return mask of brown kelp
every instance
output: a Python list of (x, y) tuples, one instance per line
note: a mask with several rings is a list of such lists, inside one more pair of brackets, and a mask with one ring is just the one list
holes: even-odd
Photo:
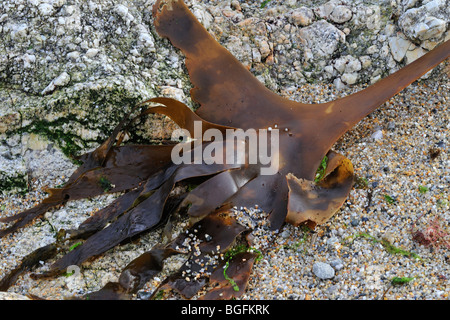
[[(118, 282), (108, 284), (97, 292), (89, 294), (89, 299), (128, 299), (161, 271), (165, 260), (174, 254), (188, 254), (187, 260), (180, 270), (163, 281), (158, 290), (171, 289), (190, 299), (209, 283), (212, 287), (203, 299), (229, 299), (243, 295), (257, 253), (247, 251), (240, 252), (230, 257), (225, 256), (237, 240), (245, 241), (250, 228), (239, 223), (229, 209), (235, 206), (258, 206), (268, 214), (268, 227), (279, 230), (286, 221), (296, 226), (305, 224), (312, 228), (327, 221), (341, 207), (353, 185), (353, 167), (349, 159), (331, 150), (332, 145), (358, 122), (384, 102), (450, 56), (450, 41), (446, 42), (402, 69), (362, 91), (331, 102), (311, 105), (296, 102), (280, 97), (266, 88), (235, 58), (214, 40), (181, 0), (157, 0), (153, 10), (156, 31), (184, 53), (192, 85), (191, 96), (201, 107), (195, 112), (177, 100), (165, 98), (151, 99), (136, 107), (148, 106), (135, 118), (127, 117), (117, 126), (109, 138), (95, 150), (80, 157), (81, 165), (62, 188), (48, 189), (49, 196), (40, 204), (21, 213), (0, 220), (13, 225), (0, 231), (0, 237), (14, 232), (49, 210), (68, 201), (110, 193), (123, 192), (120, 197), (85, 221), (75, 230), (61, 230), (56, 243), (33, 252), (14, 270), (0, 281), (0, 290), (7, 290), (21, 273), (31, 270), (40, 262), (59, 256), (47, 272), (33, 276), (39, 278), (61, 275), (69, 266), (78, 265), (114, 247), (159, 227), (182, 208), (193, 220), (190, 228), (165, 244), (160, 244), (130, 262), (121, 273)], [(166, 115), (192, 136), (200, 135), (200, 139), (159, 145), (123, 145), (123, 134), (134, 120), (153, 113)], [(205, 136), (209, 129), (222, 134), (229, 130), (256, 131), (258, 141), (269, 142), (276, 138), (278, 148), (269, 150), (279, 166), (273, 174), (261, 174), (267, 163), (251, 161), (250, 141), (220, 140)], [(245, 150), (244, 161), (227, 162), (224, 158), (236, 146)], [(180, 193), (172, 192), (177, 185), (194, 178), (200, 181), (196, 188)], [(174, 150), (181, 150), (186, 162), (178, 163), (173, 162)], [(324, 172), (315, 180), (316, 171), (324, 158), (327, 162)], [(201, 124), (199, 133), (196, 124)], [(72, 247), (81, 240), (82, 244)]]

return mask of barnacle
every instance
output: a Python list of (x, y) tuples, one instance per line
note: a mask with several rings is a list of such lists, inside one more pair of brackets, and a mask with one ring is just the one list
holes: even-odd
[[(153, 9), (156, 31), (184, 53), (189, 74), (194, 87), (191, 91), (192, 98), (201, 106), (195, 113), (179, 101), (166, 98), (153, 98), (137, 107), (151, 104), (138, 117), (153, 113), (164, 114), (194, 137), (196, 133), (195, 123), (201, 123), (201, 135), (205, 141), (184, 141), (178, 144), (170, 142), (160, 145), (122, 145), (123, 133), (134, 119), (125, 118), (102, 145), (78, 159), (83, 162), (62, 188), (48, 190), (49, 196), (38, 205), (14, 216), (3, 218), (1, 222), (15, 222), (11, 226), (0, 231), (2, 237), (17, 230), (52, 208), (68, 201), (114, 192), (124, 192), (115, 201), (85, 221), (75, 230), (62, 231), (56, 243), (32, 252), (18, 267), (0, 281), (0, 290), (7, 290), (21, 273), (33, 269), (39, 262), (54, 258), (59, 251), (66, 253), (52, 263), (48, 272), (33, 275), (40, 278), (61, 275), (69, 266), (78, 265), (126, 241), (158, 227), (180, 208), (184, 208), (194, 222), (187, 233), (182, 233), (167, 243), (158, 245), (129, 263), (116, 283), (109, 283), (99, 291), (89, 294), (90, 299), (107, 299), (128, 298), (162, 270), (164, 260), (175, 254), (188, 253), (189, 258), (179, 271), (166, 279), (158, 289), (174, 289), (186, 298), (191, 298), (209, 282), (216, 285), (205, 295), (204, 299), (227, 299), (240, 296), (244, 292), (256, 254), (249, 252), (243, 252), (226, 261), (219, 259), (238, 239), (251, 231), (251, 226), (243, 226), (229, 211), (235, 206), (251, 207), (257, 204), (268, 216), (268, 224), (271, 229), (280, 229), (285, 222), (295, 225), (307, 225), (312, 228), (327, 221), (343, 204), (353, 184), (353, 167), (349, 159), (331, 150), (332, 145), (347, 131), (376, 108), (450, 55), (450, 41), (446, 42), (402, 69), (362, 91), (331, 102), (311, 105), (296, 102), (280, 97), (266, 88), (236, 59), (213, 39), (181, 0), (158, 0)], [(228, 163), (224, 157), (236, 141), (205, 139), (203, 134), (212, 129), (220, 133), (235, 130), (265, 129), (265, 135), (257, 131), (259, 140), (268, 142), (277, 137), (278, 149), (271, 149), (271, 157), (278, 162), (277, 170), (271, 174), (261, 174), (267, 163), (249, 161), (251, 156), (246, 139), (237, 142), (245, 151), (244, 161)], [(192, 178), (201, 178), (200, 184), (194, 189), (175, 195), (171, 193), (177, 184)], [(172, 158), (174, 150), (182, 150), (189, 163), (174, 163)], [(315, 173), (325, 156), (327, 165), (316, 182)], [(69, 251), (70, 246), (81, 240), (82, 244)], [(222, 272), (225, 262), (227, 273)], [(198, 158), (198, 154), (210, 156)], [(276, 137), (274, 128), (278, 128)]]

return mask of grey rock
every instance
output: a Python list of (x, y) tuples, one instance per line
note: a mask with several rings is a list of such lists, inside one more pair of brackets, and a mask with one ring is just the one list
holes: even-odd
[(412, 50), (408, 50), (406, 53), (406, 63), (408, 64), (414, 61), (424, 55), (427, 51), (420, 47), (414, 47), (414, 49)]
[[(383, 138), (383, 131), (379, 129), (380, 130), (377, 130), (371, 134), (371, 138), (375, 140), (375, 141), (380, 140)], [(352, 224), (353, 226), (353, 222), (352, 220)]]
[(334, 259), (334, 260), (330, 262), (330, 265), (333, 269), (334, 267), (334, 270), (338, 271), (344, 268), (344, 267), (343, 263), (341, 259)]
[(334, 64), (335, 69), (341, 73), (353, 73), (361, 70), (361, 63), (358, 59), (348, 55), (337, 58)]
[(26, 296), (11, 292), (0, 292), (0, 300), (29, 300), (31, 299)]
[(445, 32), (450, 18), (450, 7), (447, 0), (433, 0), (418, 8), (412, 8), (403, 13), (399, 18), (399, 25), (402, 30), (409, 38), (421, 41), (432, 39), (438, 40), (443, 38)]
[(392, 55), (395, 60), (399, 62), (402, 61), (406, 54), (407, 50), (408, 50), (412, 43), (404, 37), (400, 36), (395, 36), (390, 38), (389, 39), (389, 45)]
[(302, 7), (301, 8), (293, 10), (290, 15), (289, 18), (290, 23), (295, 24), (293, 25), (307, 26), (311, 24), (314, 20), (315, 17), (313, 12), (311, 8)]
[(321, 20), (314, 23), (307, 27), (300, 29), (298, 33), (298, 39), (305, 47), (310, 49), (313, 55), (314, 59), (320, 59), (329, 58), (335, 51), (340, 43), (345, 43), (345, 34), (340, 30), (333, 25), (323, 20)]
[(341, 90), (347, 87), (342, 81), (341, 78), (336, 78), (333, 82), (333, 84), (337, 90)]
[(352, 218), (351, 224), (354, 228), (355, 227), (359, 225), (360, 224), (360, 220), (356, 218), (354, 218), (353, 220)]
[(345, 73), (341, 76), (341, 80), (345, 83), (349, 85), (355, 84), (357, 81), (358, 77), (358, 73)]
[(395, 121), (390, 121), (388, 124), (387, 129), (390, 130), (394, 130), (396, 126)]
[(349, 21), (352, 17), (352, 10), (347, 6), (341, 5), (337, 5), (333, 10), (330, 15), (330, 19), (334, 22), (340, 24)]
[(352, 18), (351, 22), (357, 27), (363, 27), (376, 32), (376, 31), (381, 29), (383, 25), (382, 22), (382, 15), (381, 11), (380, 6), (374, 4), (369, 5), (359, 5), (361, 6), (356, 5)]
[(339, 286), (337, 285), (333, 285), (331, 286), (327, 289), (327, 293), (331, 295), (335, 293), (339, 288)]
[(333, 278), (335, 275), (335, 271), (329, 264), (321, 262), (315, 262), (313, 266), (313, 273), (319, 278), (324, 280)]

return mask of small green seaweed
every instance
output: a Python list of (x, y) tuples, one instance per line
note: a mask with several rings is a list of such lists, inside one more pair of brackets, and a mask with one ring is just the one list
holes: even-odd
[(328, 158), (326, 155), (322, 160), (320, 165), (316, 172), (315, 178), (314, 182), (315, 181), (316, 183), (323, 179), (324, 176), (326, 171), (327, 166)]
[(408, 283), (414, 279), (416, 277), (393, 277), (390, 282), (390, 284), (384, 292), (382, 296), (382, 299), (385, 299), (385, 297), (388, 292), (392, 287), (397, 286), (403, 285)]
[(238, 292), (240, 290), (239, 287), (234, 280), (227, 275), (226, 272), (229, 266), (229, 261), (227, 261), (224, 268), (223, 273), (224, 278), (228, 281), (229, 281), (232, 286), (234, 291)]
[(368, 180), (366, 178), (362, 177), (356, 177), (355, 182), (355, 188), (360, 189), (366, 189), (368, 186)]
[(391, 284), (394, 285), (402, 285), (408, 283), (414, 279), (416, 277), (395, 277), (391, 279)]
[(231, 249), (226, 252), (224, 258), (227, 260), (229, 260), (238, 254), (246, 252), (256, 253), (257, 255), (255, 261), (260, 261), (262, 258), (262, 252), (257, 249), (253, 247), (248, 247), (244, 244), (241, 244)]
[(154, 297), (150, 299), (154, 300), (162, 300), (164, 297), (164, 290), (160, 290), (153, 296)]
[(111, 183), (108, 179), (104, 177), (100, 177), (99, 182), (100, 187), (106, 192), (110, 191), (114, 186)]
[(380, 243), (388, 253), (393, 254), (398, 254), (403, 256), (410, 257), (420, 260), (423, 260), (417, 254), (397, 247), (391, 244), (388, 240), (384, 238), (380, 240), (369, 234), (365, 233), (360, 233), (353, 235), (346, 238), (345, 241), (351, 238), (353, 240), (357, 238), (363, 238), (371, 240), (374, 243)]
[(28, 191), (28, 185), (27, 178), (25, 174), (19, 174), (15, 176), (8, 176), (6, 172), (2, 171), (0, 171), (0, 176), (3, 176), (0, 180), (0, 192), (2, 191), (6, 191), (17, 190), (18, 193), (23, 195), (27, 193)]
[(392, 197), (386, 194), (385, 196), (384, 194), (384, 198), (387, 203), (392, 204), (396, 202), (396, 200)]
[(68, 123), (78, 121), (76, 116), (72, 114), (66, 117), (58, 119), (54, 121), (40, 120), (36, 121), (17, 130), (8, 133), (9, 135), (13, 134), (32, 133), (45, 137), (52, 142), (56, 143), (63, 153), (76, 164), (81, 164), (74, 158), (79, 151), (88, 146), (88, 142), (98, 142), (96, 141), (85, 141), (76, 135), (63, 129)]
[(264, 0), (261, 4), (260, 8), (265, 8), (266, 6), (271, 0)]
[(429, 191), (429, 188), (424, 186), (419, 186), (419, 187), (418, 189), (421, 194), (423, 194)]
[(70, 245), (69, 252), (74, 250), (74, 249), (82, 244), (81, 242), (78, 242), (76, 243), (71, 246)]
[(224, 268), (223, 275), (226, 280), (229, 281), (232, 286), (234, 291), (239, 291), (239, 287), (233, 279), (226, 274), (226, 272), (229, 266), (229, 262), (232, 258), (238, 254), (246, 252), (249, 252), (257, 254), (255, 261), (259, 261), (261, 260), (263, 255), (262, 254), (258, 249), (252, 247), (248, 247), (244, 244), (240, 244), (233, 248), (232, 248), (225, 253), (224, 258), (226, 260), (227, 260), (225, 265)]
[(69, 277), (75, 274), (75, 270), (71, 271), (73, 272), (66, 272), (62, 274), (62, 276), (67, 277)]
[[(301, 245), (305, 243), (309, 234), (310, 234), (311, 230), (308, 226), (304, 225), (302, 227), (303, 235), (300, 240), (296, 242), (293, 244), (283, 246), (284, 249), (290, 249), (294, 250), (298, 249)], [(306, 251), (307, 250), (303, 251), (306, 252)]]

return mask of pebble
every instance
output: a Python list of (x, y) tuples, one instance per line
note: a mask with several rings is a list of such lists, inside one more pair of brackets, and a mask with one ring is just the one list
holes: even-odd
[(344, 266), (341, 259), (335, 259), (330, 262), (331, 267), (335, 268), (333, 269), (337, 271), (338, 271), (344, 268)]
[(315, 262), (313, 266), (313, 273), (319, 278), (324, 280), (333, 278), (335, 275), (335, 270), (329, 264), (321, 262)]

